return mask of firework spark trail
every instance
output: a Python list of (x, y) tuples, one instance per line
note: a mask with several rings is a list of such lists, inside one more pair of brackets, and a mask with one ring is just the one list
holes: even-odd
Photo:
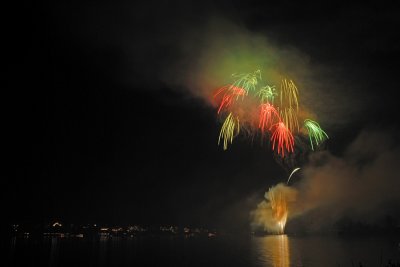
[(287, 183), (288, 185), (290, 180), (290, 179), (293, 174), (297, 171), (301, 169), (299, 168), (295, 168), (291, 173), (288, 178)]
[(232, 104), (235, 99), (236, 102), (240, 96), (244, 97), (246, 95), (246, 91), (242, 88), (231, 85), (227, 85), (218, 89), (216, 94), (214, 96), (215, 99), (221, 92), (225, 91), (224, 95), (223, 96), (217, 112), (219, 114), (223, 108), (227, 108), (232, 105)]
[(262, 80), (261, 79), (261, 70), (257, 70), (252, 73), (238, 74), (233, 74), (232, 77), (236, 79), (234, 83), (233, 84), (234, 86), (242, 88), (246, 90), (246, 95), (251, 91), (255, 91), (258, 83), (258, 79)]
[(285, 108), (282, 110), (280, 110), (280, 117), (282, 118), (282, 122), (286, 125), (287, 125), (288, 129), (293, 132), (299, 131), (299, 125), (297, 116), (297, 112), (292, 108)]
[(280, 94), (281, 106), (285, 106), (285, 101), (286, 103), (289, 108), (293, 108), (295, 105), (296, 109), (297, 112), (298, 108), (298, 90), (296, 86), (292, 80), (289, 80), (283, 79), (281, 83), (281, 92)]
[(298, 90), (296, 86), (292, 80), (282, 79), (281, 83), (280, 100), (280, 115), (282, 120), (289, 129), (293, 132), (299, 132), (299, 125), (297, 116), (298, 110)]
[(239, 123), (239, 119), (233, 117), (232, 113), (229, 113), (222, 126), (219, 137), (218, 142), (218, 146), (220, 143), (222, 137), (224, 145), (223, 146), (224, 150), (227, 150), (228, 144), (228, 142), (232, 144), (233, 139), (235, 135), (235, 128), (236, 130), (236, 135), (239, 134), (240, 127)]
[(304, 122), (304, 126), (308, 131), (309, 138), (312, 150), (314, 150), (314, 147), (313, 142), (314, 144), (314, 141), (317, 146), (325, 140), (329, 138), (327, 134), (322, 130), (318, 123), (309, 119), (306, 119)]
[(294, 138), (292, 134), (288, 128), (287, 128), (283, 122), (278, 122), (280, 123), (275, 124), (275, 130), (272, 135), (271, 137), (272, 145), (272, 150), (275, 150), (275, 146), (277, 149), (278, 154), (282, 157), (286, 156), (285, 155), (285, 150), (291, 154), (294, 150)]
[(271, 126), (281, 121), (281, 119), (278, 112), (272, 104), (267, 103), (261, 105), (260, 114), (259, 124), (259, 128), (264, 132), (265, 129), (270, 130)]

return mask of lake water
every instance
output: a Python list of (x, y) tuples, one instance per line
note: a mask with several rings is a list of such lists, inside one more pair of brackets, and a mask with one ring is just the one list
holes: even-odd
[(259, 237), (255, 236), (247, 237), (224, 236), (211, 238), (201, 237), (143, 237), (121, 238), (96, 238), (98, 239), (48, 237), (39, 239), (31, 238), (10, 238), (8, 257), (9, 266), (177, 266), (266, 266), (282, 267), (295, 266), (318, 267), (341, 266), (368, 266), (388, 266), (389, 261), (400, 264), (400, 255), (399, 238), (391, 237), (349, 237), (327, 236), (300, 236), (275, 235)]

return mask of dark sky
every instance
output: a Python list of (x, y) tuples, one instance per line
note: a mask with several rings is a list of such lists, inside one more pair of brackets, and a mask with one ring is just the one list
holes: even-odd
[[(400, 23), (394, 1), (383, 4), (379, 1), (361, 4), (303, 4), (286, 1), (231, 1), (191, 3), (187, 1), (121, 2), (78, 1), (74, 3), (49, 1), (44, 3), (25, 3), (12, 8), (11, 16), (4, 21), (6, 69), (3, 90), (3, 154), (5, 158), (1, 188), (5, 215), (11, 221), (38, 221), (59, 218), (63, 220), (85, 222), (201, 225), (246, 227), (249, 211), (262, 197), (265, 190), (287, 174), (264, 148), (241, 139), (227, 152), (216, 144), (219, 129), (214, 110), (183, 88), (173, 88), (160, 74), (182, 56), (180, 49), (187, 33), (200, 29), (212, 18), (222, 18), (257, 34), (266, 34), (278, 44), (288, 44), (308, 55), (312, 62), (329, 66), (336, 77), (341, 77), (355, 86), (340, 91), (365, 104), (346, 127), (328, 130), (331, 136), (328, 146), (333, 153), (340, 154), (362, 128), (397, 128), (397, 85), (399, 54), (398, 30)], [(194, 52), (191, 61), (197, 60)]]

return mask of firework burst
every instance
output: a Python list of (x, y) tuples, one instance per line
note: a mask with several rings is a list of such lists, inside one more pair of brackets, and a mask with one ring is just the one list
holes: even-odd
[(263, 132), (266, 130), (270, 130), (271, 126), (281, 121), (281, 119), (278, 112), (272, 104), (267, 103), (261, 105), (260, 108), (259, 127), (262, 131)]
[(224, 150), (227, 150), (228, 144), (228, 143), (232, 144), (233, 139), (235, 135), (239, 134), (240, 128), (239, 119), (236, 117), (235, 119), (231, 112), (229, 114), (223, 124), (220, 132), (218, 142), (218, 146), (220, 143), (221, 139), (223, 139), (223, 146)]
[[(312, 150), (318, 145), (328, 138), (326, 134), (315, 121), (306, 120), (303, 125), (299, 125), (299, 114), (303, 114), (305, 110), (299, 110), (299, 91), (293, 80), (284, 78), (280, 80), (280, 90), (275, 89), (277, 88), (272, 83), (262, 84), (260, 69), (253, 72), (232, 75), (234, 80), (231, 84), (221, 87), (215, 92), (214, 97), (218, 104), (217, 112), (220, 116), (224, 116), (224, 121), (221, 128), (218, 140), (218, 144), (223, 143), (224, 151), (232, 143), (235, 136), (239, 134), (240, 127), (240, 134), (248, 138), (253, 138), (260, 132), (262, 137), (268, 136), (271, 143), (272, 150), (277, 152), (280, 157), (283, 158), (293, 153), (295, 148), (295, 136), (302, 135), (308, 131), (308, 135), (311, 145)], [(241, 125), (239, 127), (239, 118)]]
[(265, 102), (274, 104), (274, 100), (277, 95), (278, 95), (276, 91), (275, 86), (271, 86), (267, 85), (263, 87), (258, 91), (257, 95), (260, 99), (261, 103), (265, 103)]
[(294, 138), (291, 132), (285, 125), (283, 122), (280, 122), (274, 125), (275, 129), (271, 137), (272, 145), (272, 150), (277, 150), (277, 153), (283, 157), (285, 156), (285, 151), (291, 154), (294, 150)]
[(284, 166), (290, 165), (292, 170), (285, 184), (278, 184), (267, 191), (264, 199), (253, 213), (255, 224), (262, 226), (271, 233), (283, 234), (287, 219), (294, 214), (289, 214), (289, 203), (296, 200), (297, 191), (288, 186), (291, 178), (299, 169), (297, 160), (302, 150), (309, 150), (309, 146), (301, 140), (306, 138), (307, 131), (312, 150), (327, 139), (328, 135), (322, 130), (318, 123), (309, 119), (304, 120), (304, 125), (299, 125), (298, 117), (304, 117), (304, 109), (299, 109), (299, 90), (293, 81), (289, 79), (281, 79), (279, 94), (273, 84), (261, 84), (261, 71), (257, 70), (251, 73), (233, 74), (234, 81), (230, 84), (219, 88), (214, 95), (218, 103), (217, 115), (225, 117), (219, 134), (218, 145), (223, 144), (223, 149), (227, 150), (228, 146), (239, 133), (246, 138), (252, 140), (260, 132), (262, 137), (270, 141), (275, 160)]
[(282, 118), (282, 122), (293, 132), (298, 132), (299, 130), (299, 125), (298, 121), (297, 112), (295, 109), (288, 107), (290, 108), (284, 108), (281, 110), (280, 111), (280, 117)]
[(281, 91), (280, 96), (281, 106), (286, 106), (290, 108), (296, 108), (296, 111), (298, 111), (298, 90), (296, 86), (292, 80), (289, 80), (283, 79), (281, 83)]
[(242, 88), (231, 85), (226, 86), (219, 88), (216, 93), (213, 98), (217, 98), (221, 93), (225, 91), (225, 92), (222, 97), (218, 110), (218, 115), (221, 111), (221, 110), (229, 108), (233, 103), (233, 102), (238, 100), (240, 96), (242, 98), (246, 95), (246, 91)]
[(252, 73), (238, 74), (233, 74), (232, 76), (235, 80), (233, 84), (234, 86), (242, 88), (246, 91), (246, 95), (247, 94), (251, 91), (255, 91), (257, 87), (258, 83), (258, 80), (261, 80), (261, 70), (257, 70)]
[(329, 138), (327, 134), (323, 131), (318, 123), (312, 120), (308, 119), (307, 118), (304, 122), (304, 126), (308, 131), (309, 138), (312, 150), (314, 150), (314, 146), (313, 142), (317, 146)]

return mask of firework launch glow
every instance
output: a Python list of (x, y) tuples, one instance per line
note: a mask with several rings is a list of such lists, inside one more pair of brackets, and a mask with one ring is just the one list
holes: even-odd
[(290, 209), (291, 205), (296, 201), (297, 197), (297, 190), (280, 183), (280, 184), (270, 188), (264, 195), (265, 199), (259, 204), (256, 210), (252, 212), (253, 222), (254, 225), (263, 227), (263, 229), (273, 234), (283, 234), (284, 232)]
[(276, 192), (275, 190), (270, 190), (265, 194), (267, 194), (266, 198), (270, 200), (271, 207), (272, 211), (272, 216), (275, 220), (277, 223), (278, 234), (283, 234), (287, 219), (288, 212), (287, 208), (287, 204), (285, 196), (280, 192)]

